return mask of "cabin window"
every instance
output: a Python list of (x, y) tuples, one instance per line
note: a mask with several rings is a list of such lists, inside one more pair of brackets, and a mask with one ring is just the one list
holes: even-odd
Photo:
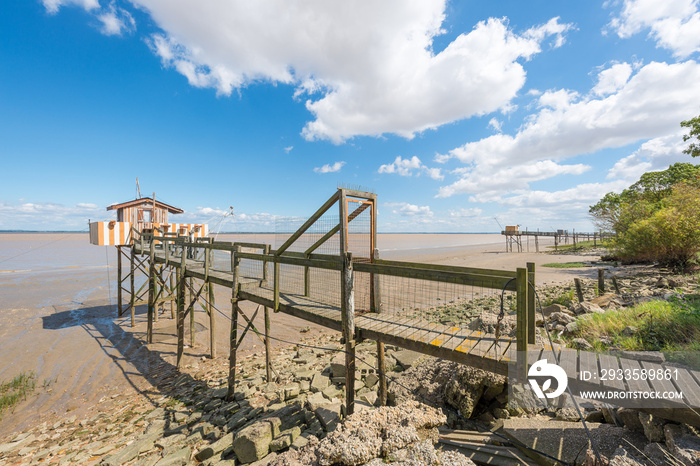
[(148, 223), (152, 222), (152, 210), (143, 210), (143, 221)]

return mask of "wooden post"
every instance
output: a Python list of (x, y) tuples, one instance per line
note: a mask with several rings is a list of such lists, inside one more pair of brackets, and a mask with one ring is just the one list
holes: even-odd
[(528, 307), (529, 299), (528, 270), (525, 268), (518, 268), (516, 272), (516, 288), (517, 292), (516, 305), (516, 336), (517, 364), (516, 375), (523, 384), (527, 376), (527, 361), (528, 339), (529, 328), (528, 323)]
[(535, 276), (535, 263), (527, 263), (528, 279), (529, 284), (528, 291), (528, 341), (535, 344), (536, 338), (536, 329), (535, 324), (536, 318), (535, 313), (536, 315)]
[(117, 305), (118, 317), (122, 317), (121, 316), (123, 312), (122, 307), (122, 255), (121, 246), (116, 246), (117, 254)]
[[(195, 347), (196, 336), (195, 319), (195, 314), (196, 302), (191, 308), (189, 312), (190, 322), (190, 347), (193, 348)], [(194, 283), (193, 283), (193, 277), (189, 277), (189, 303), (192, 304), (192, 300), (197, 298), (193, 290)]]
[[(377, 357), (379, 384), (379, 389), (378, 393), (380, 406), (386, 406), (387, 400), (386, 362), (385, 353), (385, 347), (383, 342), (377, 341)], [(380, 275), (376, 274), (372, 274), (371, 279), (372, 290), (371, 291), (371, 310), (374, 312), (381, 313)], [(379, 253), (378, 249), (374, 249), (372, 260), (373, 262), (379, 258)]]
[(135, 325), (135, 279), (134, 275), (135, 269), (135, 245), (132, 244), (131, 248), (130, 259), (130, 300), (131, 322), (132, 329)]
[(347, 253), (344, 260), (342, 273), (344, 293), (342, 307), (342, 321), (343, 337), (345, 341), (345, 348), (346, 354), (345, 358), (346, 372), (345, 380), (346, 386), (346, 416), (353, 414), (354, 410), (355, 382), (355, 343), (354, 336), (355, 332), (354, 315), (354, 307), (353, 270), (351, 253)]
[(618, 282), (616, 276), (613, 275), (612, 278), (612, 282), (615, 289), (616, 294), (621, 294)]
[(304, 270), (304, 296), (309, 296), (310, 294), (310, 267), (305, 265)]
[(605, 293), (604, 271), (604, 269), (603, 268), (599, 268), (598, 271), (598, 295), (601, 296)]
[(274, 266), (274, 276), (273, 291), (274, 307), (273, 312), (279, 312), (279, 304), (280, 270), (280, 263), (275, 261)]
[(176, 317), (176, 307), (177, 293), (175, 287), (174, 281), (175, 277), (175, 267), (171, 265), (170, 269), (169, 280), (170, 284), (169, 288), (169, 295), (171, 299), (170, 302), (171, 318), (174, 320)]
[(238, 305), (238, 292), (239, 270), (239, 260), (236, 255), (240, 250), (240, 246), (235, 245), (231, 255), (232, 285), (232, 293), (231, 297), (232, 311), (230, 333), (229, 375), (228, 376), (228, 388), (227, 399), (231, 401), (234, 397), (235, 387), (236, 365), (237, 339)]
[(183, 241), (183, 246), (181, 258), (181, 263), (179, 271), (178, 282), (177, 317), (177, 368), (180, 369), (184, 348), (184, 321), (185, 317), (184, 313), (186, 304), (186, 276), (185, 276), (187, 256)]
[(147, 340), (148, 344), (153, 342), (153, 324), (155, 308), (155, 242), (152, 234), (151, 236), (150, 243), (149, 268), (149, 279), (148, 302), (148, 307)]
[[(267, 261), (263, 261), (262, 264), (263, 269), (262, 272), (262, 285), (266, 287), (268, 280), (268, 276)], [(271, 245), (267, 244), (266, 244), (263, 250), (264, 255), (269, 255), (271, 252)]]
[(215, 359), (217, 355), (216, 350), (216, 324), (215, 299), (214, 284), (209, 280), (207, 281), (208, 301), (207, 306), (209, 315), (210, 323), (210, 355), (211, 359)]
[(556, 233), (554, 237), (554, 241), (555, 251), (559, 250), (558, 249), (558, 236)]
[(535, 235), (535, 241), (536, 253), (540, 253), (539, 252), (538, 235)]
[(596, 232), (593, 233), (593, 237), (594, 247), (598, 246), (597, 245), (596, 238)]
[(581, 283), (579, 278), (574, 278), (574, 280), (577, 296), (579, 302), (583, 302), (584, 300)]
[[(159, 297), (163, 296), (163, 288), (161, 288), (163, 281), (163, 265), (159, 266), (156, 266), (156, 272), (154, 275), (154, 322), (158, 322), (159, 317), (158, 314), (158, 307), (159, 309), (158, 301)], [(159, 276), (160, 280), (156, 280)]]
[(266, 367), (266, 382), (269, 383), (272, 381), (271, 371), (272, 373), (271, 348), (271, 344), (269, 336), (270, 334), (270, 323), (269, 308), (264, 306), (264, 315), (265, 335), (265, 339), (264, 341), (265, 345)]

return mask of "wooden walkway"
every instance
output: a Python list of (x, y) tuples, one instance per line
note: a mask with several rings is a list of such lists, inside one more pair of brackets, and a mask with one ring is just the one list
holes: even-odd
[[(560, 365), (567, 373), (569, 385), (575, 392), (603, 390), (621, 393), (620, 398), (607, 400), (610, 405), (631, 407), (656, 414), (668, 419), (700, 426), (700, 414), (692, 409), (700, 410), (700, 372), (674, 366), (666, 363), (662, 364), (585, 351), (556, 347)], [(517, 355), (515, 339), (501, 336), (497, 341), (493, 335), (458, 327), (444, 325), (413, 317), (370, 312), (355, 315), (356, 338), (378, 341), (507, 376)], [(303, 295), (280, 292), (278, 310), (285, 313), (337, 331), (342, 331), (342, 313), (340, 307), (319, 301)], [(270, 308), (275, 308), (274, 288), (269, 284), (263, 284), (260, 279), (241, 277), (239, 298)], [(185, 276), (203, 280), (207, 278), (213, 283), (229, 288), (233, 287), (233, 273), (214, 270), (206, 271), (204, 261), (188, 259)], [(642, 408), (639, 399), (624, 399), (624, 393), (634, 392), (682, 392), (685, 400), (650, 400), (645, 404), (663, 407), (650, 409)], [(528, 345), (528, 365), (544, 358), (554, 363), (554, 356), (551, 349)], [(664, 377), (654, 379), (603, 377), (604, 372), (609, 376), (613, 370), (618, 374), (665, 373), (671, 370), (672, 376), (670, 380)], [(155, 263), (166, 264), (165, 252), (157, 249), (154, 256)], [(180, 268), (180, 260), (168, 260), (169, 265)], [(591, 375), (589, 380), (582, 380), (582, 373)]]

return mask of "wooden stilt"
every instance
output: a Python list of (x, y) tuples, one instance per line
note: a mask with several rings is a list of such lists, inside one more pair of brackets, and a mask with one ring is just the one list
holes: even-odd
[(215, 359), (217, 354), (216, 353), (216, 322), (215, 301), (214, 284), (208, 281), (208, 301), (207, 306), (209, 315), (210, 323), (210, 355), (211, 359)]
[(135, 285), (134, 281), (135, 279), (134, 275), (135, 271), (135, 249), (134, 245), (131, 246), (130, 261), (130, 302), (131, 324), (132, 329), (135, 325)]
[(271, 327), (270, 323), (269, 308), (264, 306), (264, 314), (265, 336), (264, 342), (265, 342), (266, 368), (266, 380), (268, 383), (273, 380), (271, 375), (272, 371), (271, 351), (270, 338), (269, 338)]
[(177, 306), (177, 368), (180, 369), (184, 350), (184, 326), (186, 299), (186, 279), (185, 275), (186, 261), (186, 256), (187, 254), (185, 248), (183, 247), (180, 270), (179, 268), (177, 295), (178, 293)]
[(149, 286), (148, 293), (147, 338), (148, 343), (153, 343), (153, 325), (155, 306), (155, 267), (156, 269), (155, 260), (155, 242), (151, 236), (149, 263)]
[[(193, 348), (195, 347), (195, 306), (191, 306), (190, 315), (190, 347)], [(193, 280), (190, 276), (189, 283), (190, 296), (189, 298), (190, 304), (193, 299), (197, 299), (194, 297)]]
[(123, 314), (122, 303), (122, 255), (121, 246), (116, 246), (117, 254), (117, 312), (119, 318)]
[(605, 292), (604, 270), (604, 269), (599, 267), (598, 272), (598, 295), (600, 296), (604, 294)]
[(175, 284), (174, 282), (175, 278), (175, 269), (172, 265), (170, 269), (169, 284), (169, 295), (171, 299), (170, 303), (171, 317), (174, 320), (176, 317), (176, 300), (177, 302)]
[(236, 255), (240, 248), (239, 246), (235, 246), (231, 254), (232, 284), (232, 293), (231, 297), (232, 307), (232, 311), (230, 333), (229, 375), (228, 376), (228, 389), (227, 398), (233, 401), (235, 390), (236, 362), (237, 342), (238, 313), (238, 292), (239, 270), (239, 261)]
[(353, 271), (351, 255), (352, 254), (348, 253), (344, 262), (342, 272), (344, 293), (342, 307), (342, 321), (343, 337), (345, 341), (346, 389), (346, 417), (354, 413), (355, 389), (355, 370), (356, 366), (355, 353), (355, 347), (356, 343), (354, 337), (355, 332), (354, 315), (354, 306)]
[(616, 294), (621, 294), (618, 282), (616, 277), (613, 274), (612, 279), (612, 281)]

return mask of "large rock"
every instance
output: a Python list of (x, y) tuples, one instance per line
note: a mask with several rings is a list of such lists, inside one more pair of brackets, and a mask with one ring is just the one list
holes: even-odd
[(238, 459), (243, 463), (250, 463), (260, 460), (269, 453), (269, 446), (272, 440), (272, 427), (270, 422), (263, 421), (259, 421), (250, 426), (243, 429), (236, 434), (233, 439), (233, 449)]
[(296, 450), (291, 450), (277, 457), (269, 466), (302, 466), (311, 464), (328, 465), (358, 465), (363, 464), (377, 466), (384, 464), (388, 459), (397, 460), (399, 464), (409, 464), (417, 466), (426, 466), (436, 464), (448, 464), (454, 466), (470, 466), (474, 464), (459, 453), (435, 451), (432, 443), (437, 440), (437, 427), (446, 421), (446, 417), (439, 410), (422, 405), (414, 401), (409, 401), (403, 405), (395, 407), (382, 407), (376, 410), (359, 411), (349, 417), (334, 431), (320, 442), (314, 437), (310, 437), (307, 444)]
[(393, 358), (406, 370), (414, 366), (417, 361), (423, 356), (422, 354), (414, 351), (407, 350), (403, 350), (392, 353)]
[(600, 313), (606, 312), (599, 306), (590, 302), (582, 302), (574, 307), (574, 313), (577, 315), (583, 314)]
[(650, 414), (642, 412), (639, 412), (639, 418), (645, 435), (650, 442), (659, 442), (664, 441), (665, 437), (664, 432), (664, 427), (665, 421)]
[(503, 391), (505, 384), (505, 377), (501, 376), (479, 369), (468, 366), (461, 366), (457, 371), (456, 376), (449, 381), (445, 387), (445, 400), (451, 405), (459, 409), (460, 413), (467, 418), (470, 418), (477, 404), (482, 396), (487, 390), (492, 393)]
[(311, 381), (310, 387), (310, 391), (314, 393), (321, 392), (325, 389), (330, 385), (330, 378), (320, 373), (316, 373), (313, 377)]

